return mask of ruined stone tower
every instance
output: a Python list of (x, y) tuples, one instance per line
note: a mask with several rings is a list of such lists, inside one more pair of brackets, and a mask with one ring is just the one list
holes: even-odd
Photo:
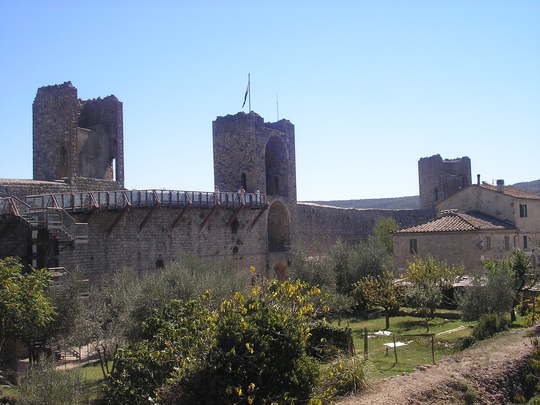
[(449, 197), (461, 189), (471, 184), (471, 162), (469, 158), (465, 157), (453, 159), (444, 159), (438, 154), (430, 157), (422, 158), (418, 161), (420, 204), (421, 209), (430, 209), (435, 207), (435, 205)]
[(124, 178), (123, 130), (122, 103), (114, 96), (89, 100), (78, 100), (77, 90), (69, 81), (59, 85), (55, 85), (39, 88), (33, 104), (33, 171), (35, 180), (54, 180), (79, 177), (116, 181), (119, 187), (123, 187)]
[(253, 112), (246, 114), (242, 112), (232, 116), (218, 117), (213, 123), (214, 180), (217, 187), (222, 191), (236, 191), (243, 186), (247, 192), (254, 192), (258, 189), (269, 197), (282, 199), (288, 202), (296, 202), (296, 181), (294, 125), (286, 119), (273, 123), (265, 123), (262, 117)]
[(294, 233), (293, 228), (297, 198), (296, 193), (295, 140), (294, 125), (286, 119), (273, 123), (265, 123), (262, 117), (252, 111), (248, 114), (241, 112), (233, 116), (218, 117), (213, 123), (214, 182), (220, 191), (237, 191), (242, 187), (248, 192), (260, 192), (266, 194), (268, 202), (268, 212), (266, 216), (267, 230), (267, 268), (278, 272), (287, 267), (287, 253), (291, 245), (291, 237)]

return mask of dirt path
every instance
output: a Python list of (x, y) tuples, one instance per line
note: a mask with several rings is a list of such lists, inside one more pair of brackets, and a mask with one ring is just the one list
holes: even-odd
[(386, 378), (375, 383), (371, 390), (357, 397), (349, 397), (338, 402), (339, 405), (386, 405), (463, 404), (463, 395), (467, 386), (472, 387), (477, 393), (477, 404), (504, 404), (513, 399), (520, 381), (520, 372), (526, 364), (526, 356), (532, 352), (532, 343), (531, 334), (540, 335), (540, 327), (523, 330), (513, 331), (496, 338), (485, 341), (480, 345), (443, 359), (433, 366), (420, 367), (413, 373)]

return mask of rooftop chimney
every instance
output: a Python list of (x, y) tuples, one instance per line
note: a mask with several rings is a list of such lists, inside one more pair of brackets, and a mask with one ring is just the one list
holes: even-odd
[(497, 187), (497, 192), (504, 193), (504, 181), (503, 179), (499, 179), (496, 181)]
[(480, 174), (477, 174), (477, 185), (480, 185), (481, 184), (480, 179)]

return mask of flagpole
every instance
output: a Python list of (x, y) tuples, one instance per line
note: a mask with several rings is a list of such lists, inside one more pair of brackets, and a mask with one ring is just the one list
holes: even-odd
[(248, 89), (249, 105), (249, 111), (247, 112), (251, 112), (251, 94), (250, 77), (250, 73), (248, 73)]

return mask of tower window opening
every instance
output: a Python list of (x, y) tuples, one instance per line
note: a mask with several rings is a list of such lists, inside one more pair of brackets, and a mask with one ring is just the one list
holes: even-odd
[(287, 154), (286, 146), (283, 140), (277, 136), (271, 136), (266, 145), (265, 152), (266, 185), (266, 193), (269, 195), (277, 195), (285, 197), (288, 197), (288, 180), (289, 164)]
[(241, 187), (243, 187), (246, 192), (247, 190), (247, 178), (246, 173), (242, 173), (241, 176)]

